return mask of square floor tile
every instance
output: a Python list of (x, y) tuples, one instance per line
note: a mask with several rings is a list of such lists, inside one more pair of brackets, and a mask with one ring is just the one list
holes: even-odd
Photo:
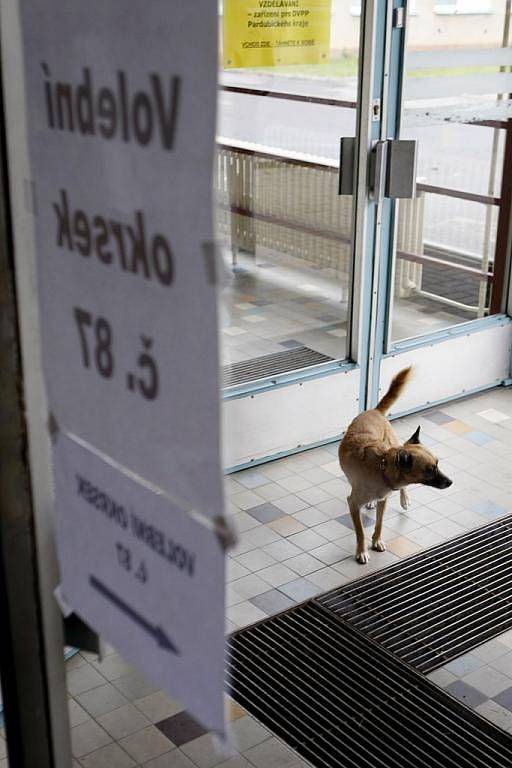
[(353, 551), (353, 546), (352, 542), (347, 542), (345, 538), (344, 540), (325, 543), (322, 545), (311, 550), (311, 555), (319, 560), (326, 565), (332, 565), (339, 562), (352, 555)]
[(288, 609), (294, 605), (294, 601), (292, 600), (277, 589), (274, 589), (250, 599), (253, 604), (267, 615), (270, 616)]
[(226, 719), (228, 723), (231, 723), (247, 714), (246, 710), (242, 707), (233, 699), (229, 696), (225, 694), (225, 709)]
[(293, 339), (289, 339), (278, 343), (282, 346), (288, 349), (290, 349), (302, 346), (301, 342), (297, 341)]
[(439, 411), (433, 411), (422, 414), (422, 418), (432, 422), (438, 425), (443, 425), (453, 421), (454, 418), (443, 412), (438, 410)]
[(289, 539), (281, 539), (263, 547), (263, 551), (272, 556), (276, 561), (282, 561), (294, 556), (302, 553), (302, 550), (298, 547), (290, 542)]
[(297, 495), (305, 501), (312, 505), (313, 505), (327, 501), (331, 498), (329, 494), (324, 490), (318, 487), (314, 486), (314, 487), (306, 489), (302, 491), (298, 491)]
[(227, 744), (223, 751), (221, 745), (214, 742), (213, 736), (208, 733), (181, 746), (181, 749), (193, 763), (198, 768), (213, 768), (226, 760), (228, 756), (233, 754), (233, 750)]
[(305, 576), (320, 569), (324, 568), (324, 564), (319, 560), (308, 553), (304, 552), (303, 554), (295, 556), (285, 561), (285, 565), (293, 571), (301, 576)]
[(262, 503), (262, 498), (254, 491), (248, 490), (232, 495), (230, 500), (234, 505), (243, 511), (256, 507)]
[(511, 417), (495, 409), (491, 408), (477, 413), (477, 415), (483, 418), (492, 423), (499, 423), (509, 419)]
[(129, 700), (138, 699), (156, 692), (160, 689), (159, 688), (142, 676), (135, 672), (117, 679), (112, 684)]
[(135, 761), (122, 749), (116, 744), (111, 744), (97, 750), (89, 755), (81, 758), (81, 763), (84, 768), (134, 768), (136, 765)]
[(433, 682), (440, 687), (445, 688), (450, 684), (457, 681), (457, 676), (449, 671), (445, 667), (441, 667), (428, 674), (427, 677)]
[[(494, 666), (492, 662), (500, 658), (501, 657), (510, 653), (510, 648), (506, 645), (496, 638), (491, 640), (484, 644), (472, 650), (472, 654), (476, 656), (486, 663)], [(503, 669), (499, 671), (504, 671)]]
[(421, 550), (421, 546), (404, 536), (400, 536), (387, 541), (386, 542), (386, 548), (391, 552), (401, 557), (405, 557)]
[(259, 576), (265, 581), (273, 587), (278, 587), (294, 579), (295, 577), (295, 572), (282, 563), (277, 563), (259, 572)]
[(483, 501), (473, 505), (472, 510), (476, 513), (487, 519), (494, 519), (502, 516), (506, 514), (508, 510), (490, 501)]
[(256, 527), (260, 524), (258, 520), (248, 514), (244, 511), (239, 511), (232, 515), (232, 519), (236, 529), (240, 534), (252, 529)]
[(315, 507), (308, 507), (292, 515), (294, 518), (304, 524), (305, 526), (310, 527), (326, 522), (330, 519), (327, 515)]
[(281, 479), (277, 482), (289, 491), (293, 493), (303, 490), (312, 486), (314, 484), (299, 475), (295, 474)]
[(228, 619), (239, 628), (247, 626), (257, 622), (267, 617), (266, 613), (257, 607), (250, 601), (245, 601), (233, 606), (228, 609)]
[(207, 730), (201, 725), (190, 715), (184, 711), (156, 723), (156, 728), (162, 733), (175, 745), (179, 747), (207, 733)]
[(126, 704), (126, 705), (98, 717), (97, 721), (113, 739), (118, 740), (150, 725), (148, 719), (132, 704)]
[(303, 550), (309, 551), (326, 543), (326, 538), (311, 530), (306, 530), (287, 538), (290, 542)]
[(512, 681), (509, 677), (494, 669), (488, 666), (484, 666), (464, 676), (463, 681), (485, 694), (488, 698), (492, 698), (507, 689), (510, 685)]
[(270, 555), (261, 549), (258, 548), (239, 556), (236, 558), (237, 562), (243, 566), (246, 571), (245, 575), (248, 575), (247, 571), (252, 572), (258, 571), (275, 563), (275, 559)]
[(258, 493), (261, 497), (267, 501), (272, 502), (285, 496), (288, 495), (288, 492), (275, 482), (268, 482), (267, 478), (267, 483), (264, 485), (258, 487)]
[(495, 701), (508, 710), (512, 712), (512, 686), (492, 697)]
[(140, 699), (136, 699), (133, 703), (151, 723), (157, 722), (183, 711), (182, 705), (178, 702), (169, 698), (169, 696), (162, 690)]
[(508, 652), (495, 658), (487, 663), (494, 669), (497, 670), (510, 678), (512, 683), (512, 652)]
[[(135, 733), (130, 735), (119, 741), (120, 746), (134, 758), (137, 763), (144, 763), (169, 751), (173, 746), (169, 737), (160, 730), (157, 723), (156, 727), (152, 725)], [(179, 715), (174, 716), (179, 718)]]
[(93, 662), (93, 666), (108, 680), (111, 681), (117, 678), (135, 671), (132, 665), (125, 661), (120, 654), (114, 653), (105, 657), (104, 661), (99, 661)]
[(468, 653), (454, 659), (442, 667), (457, 677), (461, 678), (482, 667), (486, 664), (484, 661), (472, 653)]
[(268, 502), (251, 508), (247, 509), (247, 513), (262, 523), (268, 523), (282, 517), (282, 510)]
[(256, 470), (247, 470), (236, 473), (236, 481), (246, 488), (250, 490), (266, 485), (268, 482), (268, 478), (260, 472)]
[(465, 434), (464, 439), (468, 440), (477, 445), (482, 446), (486, 445), (494, 440), (494, 438), (487, 434), (479, 431), (473, 431)]
[(292, 581), (279, 587), (279, 590), (296, 602), (300, 602), (308, 599), (320, 593), (320, 589), (316, 585), (304, 578), (300, 578)]
[(251, 574), (231, 583), (231, 586), (237, 594), (238, 594), (244, 599), (249, 599), (265, 592), (268, 591), (268, 582), (264, 581), (258, 574)]
[(318, 525), (314, 526), (313, 530), (320, 535), (329, 541), (335, 541), (341, 539), (346, 536), (351, 534), (353, 530), (350, 530), (343, 524), (336, 520), (332, 519)]
[(107, 713), (128, 703), (126, 698), (110, 683), (106, 683), (91, 690), (76, 696), (75, 697), (78, 702), (88, 713), (94, 717)]
[[(78, 702), (70, 698), (68, 701), (68, 709), (70, 722), (70, 726), (73, 727), (81, 724), (91, 719), (91, 717), (78, 703)], [(4, 740), (0, 739), (0, 757), (5, 756), (1, 754), (3, 741)]]
[(446, 686), (445, 690), (470, 707), (474, 708), (488, 699), (488, 697), (475, 688), (461, 680), (458, 680)]
[(454, 420), (444, 425), (446, 429), (455, 434), (460, 436), (465, 435), (473, 431), (473, 427), (467, 424), (462, 421)]
[(325, 567), (320, 570), (308, 574), (308, 580), (319, 587), (323, 591), (327, 591), (341, 586), (349, 580), (348, 577), (339, 572), (333, 568), (329, 567)]
[(298, 756), (288, 747), (276, 738), (272, 738), (248, 750), (244, 754), (250, 762), (257, 768), (291, 768), (294, 762), (297, 762)]
[(284, 513), (291, 515), (310, 507), (311, 506), (307, 502), (295, 495), (291, 494), (275, 500), (274, 505)]
[(286, 515), (268, 523), (268, 526), (282, 536), (287, 537), (300, 532), (306, 529), (306, 526), (290, 515)]
[(512, 730), (512, 712), (491, 699), (477, 706), (476, 711), (481, 715), (492, 722), (499, 727), (508, 731)]
[(248, 715), (238, 720), (229, 727), (229, 736), (232, 744), (235, 749), (240, 752), (244, 752), (249, 749), (263, 742), (271, 736), (270, 732), (253, 718)]
[(422, 548), (431, 547), (444, 541), (444, 536), (433, 531), (427, 527), (422, 527), (409, 532), (407, 537), (418, 544), (420, 544)]
[(92, 719), (80, 725), (76, 726), (71, 729), (71, 734), (72, 752), (75, 757), (79, 758), (104, 746), (112, 741), (111, 737)]
[(86, 663), (76, 668), (72, 669), (67, 672), (67, 690), (74, 696), (102, 685), (106, 682), (105, 678), (90, 664)]

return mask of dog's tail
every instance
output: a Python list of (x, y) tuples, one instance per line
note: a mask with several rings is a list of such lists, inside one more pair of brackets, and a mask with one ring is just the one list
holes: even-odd
[(408, 382), (410, 378), (412, 370), (412, 366), (409, 366), (396, 374), (392, 380), (389, 388), (387, 392), (379, 402), (376, 409), (385, 415), (398, 398)]

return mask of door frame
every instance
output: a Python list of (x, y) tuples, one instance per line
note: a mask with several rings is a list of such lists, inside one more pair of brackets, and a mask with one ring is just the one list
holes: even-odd
[[(465, 359), (468, 365), (475, 362), (467, 340), (473, 336), (475, 345), (480, 346), (483, 333), (489, 341), (498, 340), (499, 366), (482, 367), (481, 377), (470, 386), (455, 376), (451, 382), (447, 380), (445, 390), (437, 397), (428, 398), (428, 389), (424, 400), (401, 407), (399, 411), (390, 414), (390, 418), (397, 418), (501, 385), (510, 386), (512, 373), (512, 286), (511, 265), (512, 233), (512, 200), (508, 186), (501, 234), (508, 255), (502, 265), (500, 303), (501, 313), (473, 320), (416, 337), (392, 343), (390, 338), (394, 291), (397, 234), (398, 200), (385, 200), (382, 217), (380, 260), (375, 266), (378, 298), (377, 309), (373, 317), (376, 352), (369, 373), (367, 408), (374, 407), (387, 388), (394, 373), (401, 368), (412, 364), (421, 369), (422, 359), (430, 365), (435, 358), (425, 352), (449, 341), (452, 353), (461, 365)], [(390, 45), (386, 59), (389, 81), (384, 108), (387, 124), (385, 129), (388, 138), (399, 138), (403, 105), (408, 18), (408, 0), (390, 0), (393, 10), (387, 21)], [(402, 27), (396, 27), (393, 23), (400, 8)], [(446, 349), (438, 357), (444, 359)]]
[[(341, 437), (343, 427), (361, 408), (366, 396), (366, 382), (369, 365), (368, 343), (371, 333), (369, 319), (374, 298), (370, 292), (375, 280), (374, 256), (379, 225), (377, 219), (377, 204), (368, 196), (368, 179), (371, 148), (381, 135), (380, 106), (386, 81), (384, 61), (387, 29), (384, 22), (389, 1), (366, 0), (362, 8), (359, 51), (358, 93), (356, 117), (356, 144), (354, 170), (354, 197), (352, 227), (352, 257), (349, 277), (350, 299), (347, 333), (347, 358), (233, 387), (223, 393), (224, 466), (227, 472), (233, 472), (277, 458), (331, 442)], [(268, 444), (264, 447), (260, 440), (262, 427), (267, 430)], [(375, 119), (374, 108), (379, 103), (379, 119)]]
[[(360, 37), (352, 234), (352, 254), (350, 278), (350, 302), (347, 333), (347, 358), (230, 388), (223, 393), (225, 472), (232, 472), (338, 440), (342, 437), (343, 430), (356, 413), (375, 406), (397, 365), (403, 367), (422, 357), (421, 350), (450, 342), (455, 354), (459, 354), (468, 337), (488, 332), (488, 339), (500, 339), (499, 344), (512, 344), (512, 299), (510, 262), (508, 258), (502, 313), (393, 344), (389, 342), (398, 202), (385, 197), (376, 201), (369, 194), (370, 155), (376, 142), (399, 138), (405, 68), (408, 0), (367, 0), (362, 3)], [(492, 387), (512, 384), (511, 357), (508, 347), (506, 360), (501, 354), (499, 367), (468, 388), (458, 383), (440, 397), (406, 405), (391, 418), (405, 415)], [(270, 430), (268, 444), (261, 440), (261, 428)], [(512, 230), (509, 226), (508, 249), (510, 255)], [(353, 396), (356, 381), (357, 396)]]

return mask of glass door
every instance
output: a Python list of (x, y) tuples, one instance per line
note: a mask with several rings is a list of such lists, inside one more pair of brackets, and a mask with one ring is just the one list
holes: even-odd
[(510, 96), (512, 89), (512, 57), (509, 0), (445, 0), (409, 3), (406, 50), (389, 88), (396, 101), (396, 129), (402, 139), (416, 139), (418, 151), (416, 198), (392, 203), (389, 215), (390, 258), (383, 262), (379, 278), (380, 290), (386, 295), (374, 325), (380, 355), (375, 363), (379, 370), (370, 397), (374, 403), (397, 369), (413, 362), (417, 369), (414, 383), (396, 406), (402, 413), (499, 384), (509, 378), (512, 327), (506, 314), (509, 269), (512, 186), (512, 116)]
[(375, 65), (371, 37), (376, 15), (373, 1), (369, 5), (369, 27), (361, 34), (361, 7), (348, 0), (302, 0), (266, 3), (224, 0), (220, 9), (221, 34), (218, 115), (218, 147), (216, 171), (216, 223), (224, 274), (221, 290), (221, 319), (226, 467), (240, 467), (334, 438), (358, 409), (360, 390), (359, 350), (351, 335), (350, 313), (361, 304), (361, 293), (351, 287), (363, 261), (355, 253), (353, 195), (338, 195), (340, 137), (355, 137), (358, 119), (367, 135), (371, 119), (369, 101), (361, 102), (358, 85), (362, 49), (368, 50), (364, 65), (370, 70)]

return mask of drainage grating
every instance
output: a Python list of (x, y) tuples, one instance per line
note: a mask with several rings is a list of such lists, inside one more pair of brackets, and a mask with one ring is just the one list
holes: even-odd
[(227, 679), (232, 697), (317, 768), (352, 767), (391, 768), (409, 766), (420, 768), (511, 768), (512, 736), (477, 715), (411, 668), (399, 661), (349, 624), (338, 619), (314, 600), (235, 634), (227, 641)]
[(323, 363), (330, 362), (335, 359), (304, 346), (298, 346), (291, 349), (224, 366), (222, 374), (224, 388), (234, 386), (242, 383), (280, 374), (285, 373)]
[(319, 598), (318, 602), (331, 612), (349, 622), (404, 661), (426, 673), (512, 627), (512, 516), (508, 516), (371, 575), (348, 584)]

